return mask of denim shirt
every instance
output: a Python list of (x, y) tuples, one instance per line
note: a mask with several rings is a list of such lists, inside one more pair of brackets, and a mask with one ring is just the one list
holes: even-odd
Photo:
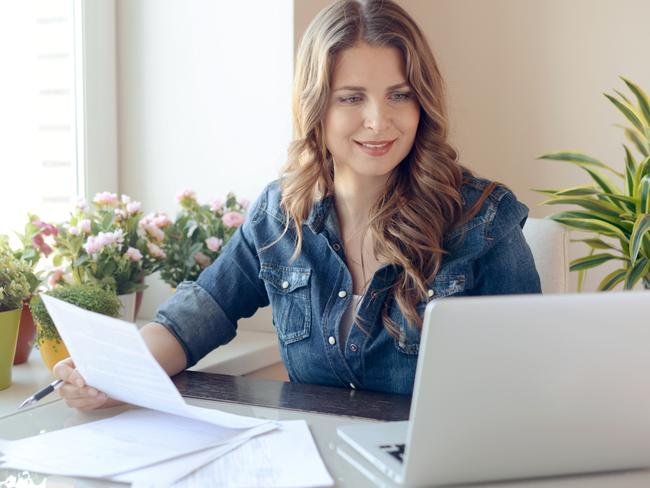
[[(374, 274), (357, 310), (365, 327), (352, 326), (345, 344), (339, 344), (339, 324), (352, 297), (352, 278), (346, 264), (332, 197), (326, 197), (315, 204), (303, 228), (303, 244), (301, 254), (294, 262), (289, 262), (294, 250), (294, 234), (291, 230), (278, 242), (265, 250), (284, 230), (285, 215), (280, 206), (281, 191), (279, 181), (269, 184), (251, 208), (247, 219), (224, 248), (221, 256), (201, 273), (197, 281), (181, 283), (174, 294), (159, 308), (154, 321), (163, 325), (177, 338), (186, 352), (188, 368), (215, 348), (235, 338), (238, 319), (251, 316), (261, 307), (271, 305), (274, 326), (278, 335), (281, 355), (291, 381), (406, 394), (412, 394), (421, 332), (408, 324), (393, 299), (389, 299), (389, 313), (394, 322), (400, 325), (399, 339), (389, 335), (381, 323), (380, 312), (389, 292), (383, 291), (395, 280), (398, 270), (395, 265), (384, 265)], [(444, 256), (441, 268), (429, 288), (430, 298), (417, 304), (421, 317), (428, 301), (450, 296), (540, 293), (540, 283), (531, 252), (521, 232), (529, 210), (506, 187), (497, 186), (473, 218), (446, 236), (444, 246), (449, 253)], [(461, 188), (465, 208), (471, 207), (489, 182), (470, 176)]]

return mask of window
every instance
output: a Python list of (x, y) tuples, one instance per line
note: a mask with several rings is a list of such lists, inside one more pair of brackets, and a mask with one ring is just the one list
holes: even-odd
[(0, 233), (12, 235), (15, 230), (21, 232), (29, 211), (48, 221), (64, 220), (79, 195), (84, 194), (82, 153), (79, 149), (79, 127), (83, 125), (78, 109), (81, 93), (76, 83), (82, 39), (77, 28), (81, 3), (68, 0), (41, 0), (25, 2), (0, 2), (0, 59), (4, 60), (3, 75), (0, 84), (0, 156), (1, 179), (0, 202), (1, 213)]

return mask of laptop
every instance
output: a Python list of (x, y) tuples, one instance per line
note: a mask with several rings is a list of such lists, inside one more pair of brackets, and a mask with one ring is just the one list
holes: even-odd
[(339, 436), (393, 481), (410, 486), (457, 484), (650, 467), (650, 292), (624, 292), (448, 298), (430, 302), (426, 307), (409, 421), (346, 425), (338, 427)]

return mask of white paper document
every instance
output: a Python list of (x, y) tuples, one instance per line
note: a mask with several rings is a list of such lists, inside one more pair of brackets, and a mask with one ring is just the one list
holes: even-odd
[[(26, 470), (60, 475), (94, 477), (103, 478), (126, 472), (218, 446), (227, 446), (231, 443), (235, 446), (255, 436), (276, 428), (275, 424), (269, 422), (250, 429), (232, 429), (187, 418), (147, 409), (138, 409), (125, 412), (114, 417), (59, 430), (14, 441), (3, 441), (0, 459), (3, 468)], [(216, 458), (220, 453), (214, 453), (212, 459)], [(228, 452), (224, 448), (221, 453)]]
[(244, 487), (286, 488), (332, 486), (334, 482), (321, 458), (306, 421), (297, 419), (296, 421), (280, 421), (280, 428), (252, 439), (173, 485), (176, 488), (200, 488), (226, 486), (233, 488)]
[(187, 405), (171, 380), (152, 355), (134, 324), (85, 310), (42, 293), (41, 297), (75, 363), (76, 367), (88, 384), (106, 393), (109, 397), (135, 405), (203, 421), (231, 428), (249, 428), (268, 422), (262, 419), (240, 416), (216, 410)]

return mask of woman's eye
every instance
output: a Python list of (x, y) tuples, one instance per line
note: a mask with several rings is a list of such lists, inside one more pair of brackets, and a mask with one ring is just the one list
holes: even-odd
[(351, 96), (349, 97), (343, 97), (339, 99), (342, 103), (354, 103), (358, 102), (361, 98), (362, 97), (356, 96)]
[(406, 92), (402, 93), (397, 93), (393, 94), (393, 99), (399, 101), (401, 101), (409, 99), (411, 97), (411, 93), (407, 93)]

